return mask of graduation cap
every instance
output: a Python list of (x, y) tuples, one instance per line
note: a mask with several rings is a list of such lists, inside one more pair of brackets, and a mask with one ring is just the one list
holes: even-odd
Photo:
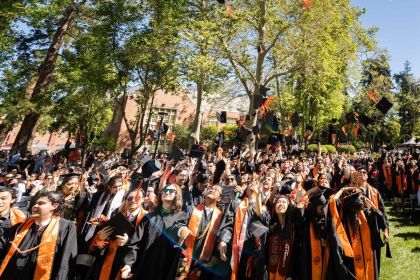
[(375, 104), (375, 107), (384, 114), (385, 114), (391, 109), (393, 105), (386, 97), (382, 97), (380, 101), (379, 102)]
[(250, 233), (251, 233), (253, 237), (258, 238), (260, 237), (269, 231), (269, 228), (261, 223), (260, 221), (255, 221), (251, 222), (248, 229)]
[(319, 206), (320, 205), (325, 205), (327, 202), (327, 200), (324, 194), (324, 192), (326, 191), (322, 190), (314, 194), (309, 198), (309, 202), (313, 205)]
[(360, 123), (361, 123), (366, 127), (371, 124), (374, 123), (374, 120), (371, 118), (363, 114), (360, 114), (358, 118), (359, 122)]
[(254, 98), (254, 104), (253, 109), (259, 109), (264, 103), (267, 99), (267, 97), (260, 95), (255, 95)]
[(216, 1), (220, 4), (225, 4), (225, 1), (227, 0), (218, 0)]
[(161, 163), (157, 160), (148, 160), (142, 167), (142, 172), (143, 178), (148, 178), (155, 172), (159, 171), (161, 168)]
[(239, 142), (245, 142), (248, 136), (252, 131), (252, 130), (246, 127), (242, 126), (238, 128), (236, 132), (236, 137), (235, 139)]
[(160, 133), (166, 134), (168, 132), (169, 128), (169, 126), (165, 123), (164, 122), (160, 128)]
[(283, 141), (284, 143), (284, 135), (279, 133), (272, 133), (269, 137), (267, 143), (267, 144), (279, 146)]
[(221, 111), (220, 113), (218, 112), (216, 113), (216, 117), (219, 122), (222, 123), (227, 123), (227, 112), (225, 111)]
[(293, 127), (297, 127), (298, 126), (301, 119), (302, 119), (303, 115), (302, 113), (294, 113), (291, 118), (291, 122)]
[(61, 178), (64, 180), (70, 180), (72, 178), (78, 178), (82, 175), (81, 174), (73, 172), (69, 173), (60, 175), (60, 179)]
[(260, 95), (264, 96), (265, 97), (267, 93), (267, 92), (271, 89), (264, 86), (265, 85), (260, 85), (260, 89), (259, 92), (260, 90)]
[(361, 193), (359, 192), (355, 192), (348, 195), (343, 198), (343, 209), (352, 210), (360, 210), (363, 206), (364, 205), (363, 201), (361, 197)]
[(347, 113), (345, 117), (346, 121), (346, 123), (350, 123), (357, 122), (358, 120), (358, 114), (355, 112), (351, 112)]
[(200, 149), (200, 145), (196, 144), (194, 144), (193, 146), (192, 144), (189, 154), (189, 156), (193, 158), (200, 158), (204, 153), (204, 151)]
[(311, 133), (313, 133), (313, 129), (314, 131), (313, 127), (314, 126), (312, 126), (308, 124), (308, 126), (307, 124), (305, 130)]
[(122, 235), (126, 234), (130, 236), (134, 233), (134, 228), (130, 221), (120, 212), (119, 212), (116, 214), (110, 219), (106, 222), (102, 224), (99, 228), (100, 229), (107, 227), (108, 227), (112, 228), (112, 232), (109, 237), (112, 241), (116, 239), (116, 235)]
[(279, 129), (279, 124), (280, 122), (277, 116), (274, 113), (272, 123), (272, 127), (273, 131), (278, 131)]
[(173, 144), (170, 154), (168, 156), (168, 160), (175, 160), (173, 161), (177, 162), (181, 160), (185, 157), (185, 154), (180, 150), (178, 146), (174, 145)]

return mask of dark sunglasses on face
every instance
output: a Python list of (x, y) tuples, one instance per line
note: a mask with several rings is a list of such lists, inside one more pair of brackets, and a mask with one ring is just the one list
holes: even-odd
[(129, 196), (131, 197), (128, 197), (125, 199), (129, 202), (137, 200), (136, 199), (136, 197), (134, 196)]
[(165, 193), (172, 194), (176, 192), (176, 189), (170, 189), (166, 188), (162, 190), (162, 193)]
[(361, 170), (360, 173), (363, 174), (367, 174), (367, 171), (363, 170)]

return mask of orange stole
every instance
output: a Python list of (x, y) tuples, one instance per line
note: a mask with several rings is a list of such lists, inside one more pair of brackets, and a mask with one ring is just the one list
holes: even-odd
[[(115, 256), (118, 248), (118, 244), (117, 240), (113, 240), (111, 241), (110, 241), (106, 257), (105, 258), (101, 271), (99, 280), (106, 280), (110, 279), (110, 276)], [(148, 213), (147, 211), (143, 211), (137, 215), (136, 222), (136, 228), (144, 216)]]
[[(52, 219), (43, 233), (41, 239), (40, 246), (38, 249), (38, 254), (35, 272), (33, 279), (38, 280), (49, 280), (51, 275), (52, 267), (53, 262), (55, 254), (55, 249), (59, 231), (59, 223), (60, 217), (56, 216), (53, 216)], [(10, 260), (15, 253), (18, 247), (24, 238), (35, 221), (32, 217), (17, 230), (19, 231), (12, 242), (12, 245), (9, 250), (0, 268), (0, 276), (2, 275)]]
[(231, 262), (232, 260), (231, 267), (232, 267), (231, 280), (236, 280), (237, 278), (237, 273), (240, 259), (239, 258), (239, 252), (243, 245), (243, 243), (241, 244), (244, 240), (239, 240), (240, 238), (242, 228), (248, 205), (248, 199), (246, 196), (240, 203), (237, 212), (235, 216), (234, 229), (233, 234), (232, 253)]
[(329, 248), (327, 245), (324, 250), (324, 255), (322, 255), (322, 249), (321, 240), (317, 239), (314, 228), (312, 223), (310, 223), (311, 255), (311, 263), (312, 267), (311, 270), (312, 280), (321, 280), (326, 279), (326, 275), (329, 257)]
[(335, 227), (337, 236), (340, 243), (343, 249), (344, 253), (345, 256), (349, 257), (353, 257), (353, 251), (349, 240), (346, 233), (343, 225), (339, 216), (336, 203), (335, 202), (334, 196), (331, 196), (329, 200), (329, 207), (331, 214), (333, 222), (333, 226)]
[(27, 217), (24, 212), (20, 210), (17, 208), (10, 208), (10, 218), (11, 226), (13, 226), (19, 223), (24, 223)]
[(371, 239), (369, 226), (363, 211), (360, 211), (358, 215), (360, 222), (360, 227), (355, 233), (349, 225), (352, 247), (355, 255), (354, 259), (354, 263), (356, 278), (359, 280), (374, 280), (374, 260), (373, 251), (371, 245)]
[(386, 167), (384, 163), (382, 166), (383, 174), (384, 172), (385, 182), (386, 184), (388, 189), (390, 190), (392, 186), (392, 182), (391, 169), (390, 167)]
[(403, 190), (406, 190), (407, 185), (406, 178), (405, 174), (398, 172), (401, 174), (396, 175), (396, 182), (398, 193), (402, 193)]
[(371, 200), (376, 208), (379, 209), (378, 198), (378, 193), (376, 189), (369, 185), (368, 188), (370, 200)]
[[(201, 221), (205, 208), (204, 203), (199, 203), (193, 211), (190, 219), (188, 225), (189, 230), (190, 228), (191, 234), (186, 238), (185, 242), (186, 248), (183, 252), (184, 256), (188, 259), (187, 267), (190, 268), (193, 257), (193, 253), (195, 241)], [(201, 260), (209, 261), (216, 241), (217, 235), (220, 225), (222, 218), (222, 214), (220, 210), (216, 207), (213, 211), (212, 217), (209, 224), (208, 232), (205, 239), (202, 251), (199, 258)]]

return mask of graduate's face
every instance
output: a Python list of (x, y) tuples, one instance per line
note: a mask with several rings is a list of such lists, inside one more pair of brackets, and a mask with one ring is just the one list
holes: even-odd
[(111, 194), (115, 194), (121, 189), (123, 184), (122, 181), (123, 180), (117, 180), (114, 185), (110, 186), (109, 185), (109, 190)]
[(32, 217), (39, 218), (44, 218), (49, 217), (52, 215), (59, 205), (57, 203), (53, 203), (47, 198), (49, 197), (39, 197), (34, 204), (32, 208)]
[(2, 191), (4, 192), (0, 192), (0, 213), (5, 213), (9, 211), (12, 203), (14, 202), (14, 198), (13, 200), (11, 193), (7, 191)]
[(221, 187), (217, 185), (215, 185), (207, 187), (205, 191), (204, 190), (204, 195), (212, 200), (216, 201), (220, 201), (221, 199), (222, 192), (222, 188)]
[(288, 201), (286, 197), (281, 197), (277, 200), (275, 210), (277, 214), (282, 214), (286, 213), (286, 212), (288, 208)]
[(78, 178), (74, 177), (76, 178), (72, 178), (66, 182), (63, 186), (62, 191), (65, 196), (68, 196), (74, 193), (78, 188), (79, 182)]
[(329, 183), (326, 175), (321, 175), (318, 181), (318, 185), (320, 186), (327, 187), (329, 186)]
[(141, 205), (143, 202), (143, 196), (142, 192), (137, 193), (137, 191), (130, 192), (126, 199), (127, 206), (130, 211), (134, 211), (138, 209)]
[(181, 185), (180, 186), (186, 183), (188, 179), (188, 172), (185, 170), (181, 171), (177, 176), (176, 179), (177, 185)]
[(174, 201), (174, 200), (176, 196), (176, 187), (171, 185), (166, 187), (162, 190), (162, 201), (165, 202), (170, 202)]
[(215, 169), (215, 164), (211, 162), (212, 163), (208, 163), (207, 166), (208, 171), (212, 174), (214, 173), (216, 168)]

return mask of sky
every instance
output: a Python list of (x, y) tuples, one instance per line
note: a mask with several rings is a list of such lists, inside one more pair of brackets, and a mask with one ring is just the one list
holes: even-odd
[(393, 74), (403, 70), (405, 60), (410, 61), (413, 74), (415, 78), (420, 78), (420, 0), (351, 0), (352, 4), (360, 8), (366, 8), (366, 12), (362, 17), (362, 25), (365, 27), (379, 27), (376, 37), (380, 48), (386, 48), (391, 56), (391, 70)]

